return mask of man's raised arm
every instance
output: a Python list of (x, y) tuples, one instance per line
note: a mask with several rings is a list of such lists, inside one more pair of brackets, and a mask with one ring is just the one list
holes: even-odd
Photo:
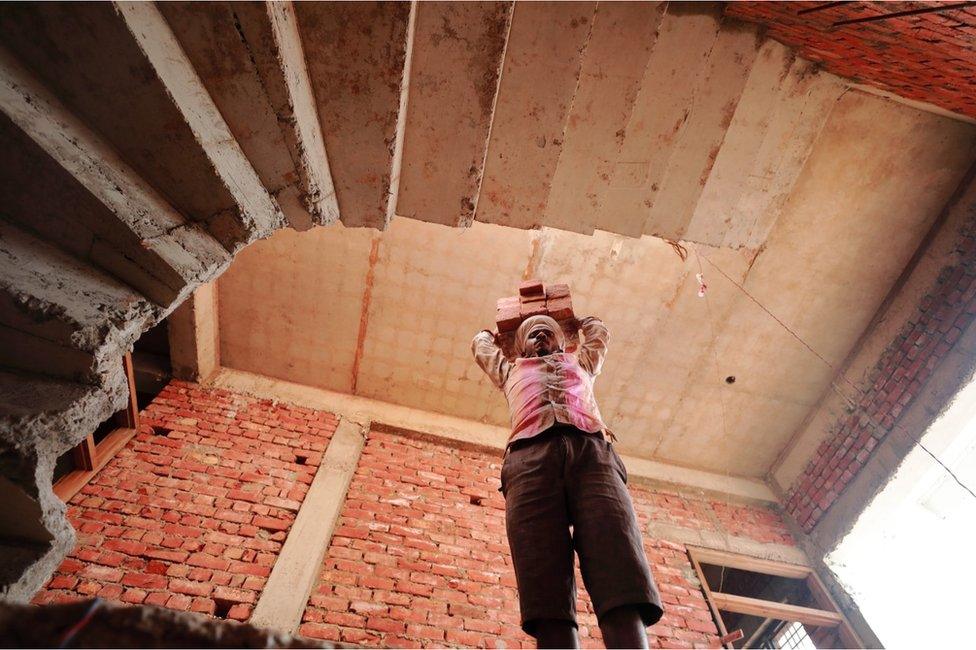
[(584, 338), (578, 353), (578, 359), (581, 366), (592, 375), (597, 376), (601, 371), (609, 343), (609, 332), (606, 326), (598, 317), (586, 317), (580, 320), (580, 329)]
[(488, 330), (483, 330), (473, 337), (471, 349), (477, 363), (498, 388), (503, 388), (504, 384), (508, 377), (510, 365), (503, 352), (496, 342), (494, 333)]

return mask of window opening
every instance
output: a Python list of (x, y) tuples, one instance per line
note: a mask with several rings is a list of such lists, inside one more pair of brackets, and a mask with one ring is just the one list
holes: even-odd
[(863, 647), (862, 643), (816, 573), (809, 567), (761, 559), (703, 548), (689, 547), (687, 552), (702, 585), (702, 590), (726, 648), (800, 648), (807, 650), (823, 647)]
[(794, 621), (783, 625), (773, 640), (774, 648), (789, 650), (816, 650), (816, 647), (810, 638), (804, 626), (798, 622)]

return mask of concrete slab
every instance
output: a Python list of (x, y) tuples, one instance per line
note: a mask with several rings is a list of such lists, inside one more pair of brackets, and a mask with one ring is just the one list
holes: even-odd
[(507, 2), (454, 3), (448, 2), (426, 2), (417, 4), (417, 12), (404, 140), (403, 162), (396, 211), (398, 215), (451, 226), (467, 226), (472, 222), (481, 184), (489, 135), (513, 3)]
[(547, 198), (544, 220), (546, 226), (590, 234), (600, 221), (601, 197), (612, 175), (617, 151), (631, 117), (666, 4), (653, 2), (630, 3), (610, 2), (597, 5), (578, 84), (568, 117), (562, 149)]
[(577, 87), (585, 50), (591, 29), (596, 3), (533, 2), (517, 3), (514, 10), (492, 127), (481, 193), (476, 217), (478, 221), (521, 228), (534, 228), (543, 224), (546, 201), (565, 137), (566, 123)]
[(235, 201), (236, 215), (215, 215), (209, 222), (209, 228), (230, 251), (266, 236), (284, 224), (284, 218), (278, 205), (265, 188), (183, 50), (165, 19), (154, 4), (135, 2), (117, 2), (116, 6), (125, 23), (190, 128), (216, 174)]
[(198, 222), (235, 208), (235, 201), (227, 188), (215, 175), (205, 152), (123, 21), (110, 3), (75, 5), (48, 3), (6, 7), (0, 26), (0, 40), (17, 58), (37, 75), (45, 86), (83, 122), (106, 139), (137, 172), (164, 195), (182, 213)]
[[(6, 155), (3, 174), (7, 202), (6, 215), (123, 280), (163, 307), (180, 297), (188, 283), (208, 272), (208, 268), (229, 263), (231, 257), (208, 233), (192, 225), (124, 161), (108, 143), (78, 120), (5, 50), (0, 50), (0, 107), (7, 119), (2, 122)], [(73, 205), (73, 210), (65, 211), (64, 205)]]
[(687, 123), (697, 81), (705, 66), (721, 27), (721, 7), (716, 3), (670, 3), (660, 23), (655, 43), (640, 85), (640, 90), (615, 159), (609, 185), (600, 201), (602, 209), (596, 228), (637, 237), (644, 233), (644, 224), (661, 188), (661, 184), (671, 153)]
[(410, 5), (404, 2), (364, 3), (297, 3), (295, 7), (299, 31), (306, 56), (308, 73), (317, 107), (342, 221), (344, 225), (384, 228), (389, 220), (389, 205), (393, 191), (394, 162), (404, 69), (406, 63)]
[(754, 25), (746, 26), (724, 23), (697, 80), (685, 125), (677, 137), (659, 185), (660, 189), (655, 198), (646, 219), (643, 233), (670, 238), (683, 238), (703, 189), (708, 179), (743, 91), (760, 43), (759, 32)]
[(342, 418), (333, 434), (325, 453), (253, 612), (249, 620), (250, 624), (287, 633), (296, 633), (311, 591), (318, 577), (323, 560), (361, 454), (369, 427), (368, 423), (358, 423)]

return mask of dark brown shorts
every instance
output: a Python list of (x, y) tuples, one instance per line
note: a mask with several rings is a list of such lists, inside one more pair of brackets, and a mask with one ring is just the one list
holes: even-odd
[(647, 627), (658, 621), (663, 613), (660, 597), (644, 552), (642, 538), (626, 483), (628, 473), (609, 441), (566, 425), (557, 425), (536, 437), (512, 443), (506, 453), (501, 472), (501, 483), (506, 502), (506, 526), (519, 592), (522, 627), (531, 636), (538, 619), (562, 619), (576, 623), (576, 592), (573, 551), (578, 554), (584, 584), (599, 618), (614, 608), (625, 605), (637, 606)]

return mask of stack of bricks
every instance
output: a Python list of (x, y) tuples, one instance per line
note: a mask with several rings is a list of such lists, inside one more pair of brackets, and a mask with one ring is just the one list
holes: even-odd
[(528, 280), (520, 284), (518, 295), (499, 299), (496, 304), (496, 325), (503, 351), (510, 358), (514, 357), (514, 334), (520, 324), (529, 317), (539, 315), (547, 315), (556, 320), (561, 326), (567, 342), (567, 349), (571, 350), (578, 344), (578, 331), (569, 288), (567, 284), (553, 284), (546, 286), (539, 280)]
[[(517, 590), (504, 527), (504, 499), (498, 491), (501, 458), (493, 453), (461, 449), (374, 430), (367, 441), (316, 586), (306, 609), (299, 633), (315, 638), (373, 646), (398, 647), (535, 647), (535, 642), (520, 629)], [(718, 633), (684, 546), (645, 535), (644, 548), (658, 583), (666, 611), (664, 618), (649, 630), (651, 647), (718, 647)], [(758, 542), (794, 544), (780, 517), (771, 508), (724, 503), (631, 482), (629, 486), (642, 531), (653, 521), (717, 530)], [(592, 606), (577, 571), (579, 590), (578, 619), (583, 647), (600, 646), (600, 633)]]
[[(822, 64), (827, 71), (886, 90), (906, 98), (926, 102), (976, 119), (976, 7), (958, 7), (951, 11), (933, 11), (915, 15), (834, 26), (838, 22), (876, 17), (909, 8), (938, 8), (930, 4), (917, 2), (909, 3), (856, 2), (848, 3), (797, 2), (731, 2), (726, 5), (726, 15), (767, 25), (769, 36), (796, 50), (805, 58)], [(815, 10), (800, 14), (805, 9)]]
[(928, 381), (976, 316), (976, 214), (963, 225), (953, 255), (956, 262), (943, 268), (934, 285), (897, 336), (890, 343), (871, 372), (854, 409), (837, 420), (802, 473), (793, 484), (787, 494), (786, 509), (806, 532), (810, 532), (870, 458), (872, 452), (897, 424), (903, 413), (922, 392)]
[(558, 321), (570, 320), (574, 318), (572, 303), (568, 285), (564, 284), (555, 284), (545, 287), (540, 280), (529, 280), (520, 284), (518, 295), (499, 299), (496, 308), (496, 325), (500, 333), (514, 332), (525, 318), (538, 315), (547, 315)]
[(282, 405), (174, 380), (143, 412), (138, 433), (69, 503), (68, 517), (78, 534), (78, 544), (33, 602), (40, 604), (95, 597), (128, 603), (141, 603), (241, 620), (248, 619), (299, 509), (338, 421), (332, 414)]

